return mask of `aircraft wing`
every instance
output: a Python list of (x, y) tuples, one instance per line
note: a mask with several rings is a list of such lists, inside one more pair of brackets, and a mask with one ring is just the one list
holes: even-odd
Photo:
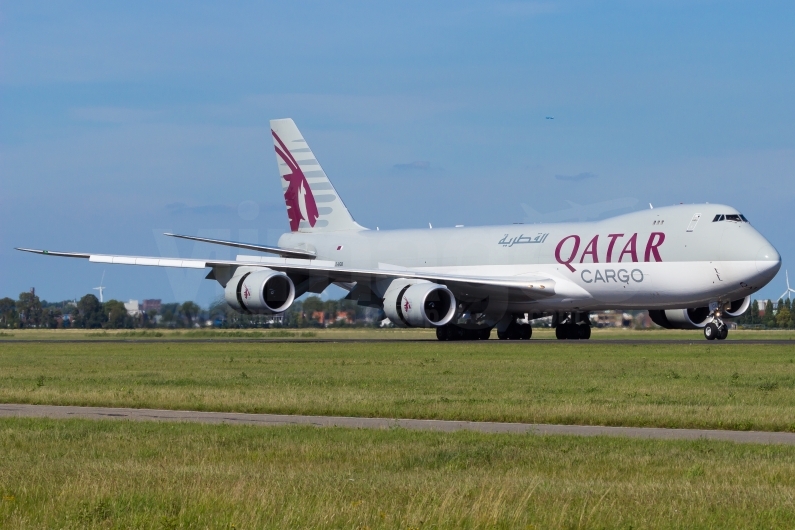
[(590, 293), (568, 280), (541, 275), (504, 276), (496, 277), (454, 275), (410, 269), (362, 269), (337, 267), (333, 261), (246, 256), (239, 256), (237, 260), (188, 259), (96, 254), (52, 251), (23, 248), (15, 249), (43, 255), (86, 259), (96, 263), (200, 269), (211, 267), (261, 267), (284, 272), (326, 278), (335, 283), (370, 283), (381, 279), (409, 278), (444, 283), (456, 294), (477, 296), (497, 289), (514, 297), (518, 296), (531, 300), (548, 298), (556, 295), (568, 298), (586, 299), (591, 297)]

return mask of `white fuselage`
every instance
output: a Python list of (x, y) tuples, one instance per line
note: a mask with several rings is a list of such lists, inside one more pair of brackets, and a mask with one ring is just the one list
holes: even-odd
[(625, 309), (666, 309), (691, 307), (743, 298), (759, 290), (772, 279), (780, 268), (780, 256), (773, 246), (746, 221), (712, 221), (718, 215), (740, 215), (733, 207), (708, 205), (680, 205), (636, 212), (596, 222), (491, 226), (485, 227), (379, 231), (296, 232), (284, 234), (279, 241), (279, 246), (315, 251), (319, 259), (333, 261), (340, 267), (389, 270), (407, 269), (482, 278), (549, 276), (560, 286), (555, 297), (534, 301), (512, 301), (510, 309), (516, 311), (547, 311)]

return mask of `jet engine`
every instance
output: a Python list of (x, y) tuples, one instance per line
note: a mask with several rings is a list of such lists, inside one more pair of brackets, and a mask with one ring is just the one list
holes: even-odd
[(445, 325), (453, 319), (456, 309), (456, 300), (451, 291), (445, 286), (424, 281), (413, 281), (400, 279), (393, 281), (384, 296), (384, 310), (386, 315), (395, 326), (402, 327), (436, 327)]
[(709, 307), (694, 308), (670, 310), (649, 310), (649, 316), (655, 324), (667, 329), (700, 329), (705, 327), (711, 320)]
[(723, 314), (727, 317), (734, 318), (742, 315), (748, 309), (751, 304), (751, 300), (750, 296), (745, 297), (745, 298), (733, 301), (728, 304), (724, 307)]
[(226, 302), (237, 311), (249, 314), (265, 314), (280, 313), (289, 308), (295, 298), (295, 288), (291, 279), (284, 273), (262, 268), (254, 270), (244, 270), (232, 277), (227, 284), (224, 292)]

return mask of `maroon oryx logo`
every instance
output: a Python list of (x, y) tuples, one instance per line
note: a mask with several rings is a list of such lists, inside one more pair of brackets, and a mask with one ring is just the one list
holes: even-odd
[(403, 300), (403, 309), (404, 313), (407, 313), (411, 308), (411, 304), (408, 298), (404, 297)]
[(246, 300), (247, 299), (249, 298), (251, 294), (249, 288), (246, 286), (244, 286), (243, 296)]
[(297, 231), (301, 220), (306, 220), (310, 226), (314, 227), (319, 216), (315, 200), (307, 180), (297, 162), (276, 133), (272, 131), (273, 136), (278, 144), (275, 148), (277, 154), (292, 171), (282, 177), (288, 182), (288, 187), (284, 194), (285, 201), (288, 209), (288, 215), (291, 231)]

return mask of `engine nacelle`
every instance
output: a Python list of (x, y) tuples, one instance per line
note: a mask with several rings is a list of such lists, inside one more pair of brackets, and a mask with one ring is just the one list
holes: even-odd
[(453, 319), (456, 309), (456, 300), (451, 291), (445, 286), (422, 280), (411, 280), (399, 279), (392, 282), (384, 296), (384, 312), (393, 324), (399, 327), (436, 327), (445, 325)]
[(253, 314), (266, 314), (281, 313), (290, 307), (294, 300), (295, 294), (295, 288), (293, 282), (285, 273), (266, 269), (258, 269), (253, 272), (249, 269), (241, 271), (230, 279), (225, 288), (225, 301), (234, 309), (242, 313)]
[(670, 310), (649, 310), (650, 317), (655, 324), (667, 329), (700, 329), (705, 327), (711, 320), (709, 307), (694, 308)]
[(740, 316), (747, 311), (751, 304), (751, 300), (750, 295), (745, 298), (733, 301), (725, 305), (723, 311), (723, 315), (727, 317), (734, 318)]

